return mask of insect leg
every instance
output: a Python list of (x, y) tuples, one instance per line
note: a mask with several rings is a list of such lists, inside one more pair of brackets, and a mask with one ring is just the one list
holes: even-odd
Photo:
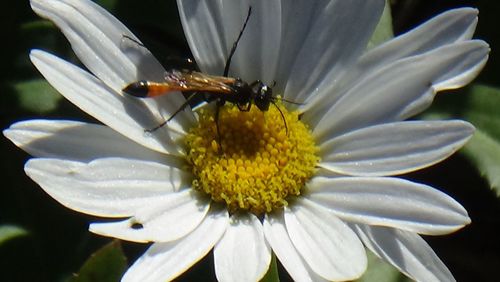
[(245, 105), (237, 104), (238, 109), (241, 111), (246, 112), (250, 111), (252, 103), (251, 105), (251, 102), (246, 103)]
[(224, 101), (220, 99), (218, 99), (216, 103), (215, 115), (215, 119), (217, 134), (217, 140), (221, 150), (220, 152), (222, 153), (223, 151), (221, 135), (218, 120), (219, 122), (219, 119), (220, 107), (224, 105)]
[(171, 120), (180, 112), (184, 110), (189, 104), (192, 99), (196, 97), (196, 95), (200, 92), (193, 92), (187, 97), (185, 102), (172, 114), (169, 118), (158, 125), (154, 127), (149, 129), (145, 129), (145, 132), (150, 133), (151, 133), (157, 130), (165, 125)]
[(124, 34), (122, 34), (122, 40), (126, 39), (129, 40), (134, 43), (141, 47), (146, 48), (144, 44), (141, 42), (140, 42), (136, 39), (135, 39), (128, 35)]

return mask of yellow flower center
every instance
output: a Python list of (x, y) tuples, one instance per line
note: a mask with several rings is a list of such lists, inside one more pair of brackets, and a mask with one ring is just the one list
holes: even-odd
[(208, 194), (214, 201), (226, 204), (230, 212), (245, 210), (259, 215), (287, 205), (287, 198), (300, 195), (305, 183), (309, 180), (315, 171), (315, 167), (319, 159), (317, 155), (318, 150), (307, 126), (300, 121), (297, 112), (288, 112), (281, 103), (277, 103), (283, 115), (272, 104), (268, 111), (263, 112), (253, 105), (249, 112), (243, 112), (233, 105), (227, 105), (220, 108), (218, 123), (220, 136), (218, 136), (214, 112), (203, 110), (199, 111), (199, 123), (191, 129), (186, 138), (187, 152), (187, 158), (195, 178), (193, 182), (193, 187)]

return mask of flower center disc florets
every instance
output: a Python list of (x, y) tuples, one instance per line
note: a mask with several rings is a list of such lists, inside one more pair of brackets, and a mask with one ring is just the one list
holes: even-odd
[[(306, 125), (299, 121), (298, 112), (288, 112), (280, 102), (276, 104), (281, 109), (283, 116), (273, 104), (266, 113), (261, 111), (254, 106), (247, 112), (240, 111), (236, 106), (226, 105), (220, 108), (218, 124), (220, 133), (218, 138), (214, 112), (206, 110), (199, 111), (199, 123), (191, 129), (186, 138), (187, 152), (187, 158), (192, 168), (194, 176), (193, 187), (208, 194), (214, 201), (225, 203), (231, 212), (246, 210), (258, 215), (287, 205), (287, 197), (300, 195), (305, 183), (313, 175), (318, 159), (317, 154), (318, 150)], [(222, 145), (218, 144), (220, 139)]]

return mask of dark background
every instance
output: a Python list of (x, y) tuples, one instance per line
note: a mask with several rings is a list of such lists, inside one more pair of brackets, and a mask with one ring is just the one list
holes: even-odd
[[(30, 233), (0, 246), (0, 281), (63, 281), (72, 273), (77, 271), (89, 255), (111, 240), (88, 233), (87, 225), (96, 218), (74, 212), (58, 204), (46, 194), (24, 174), (23, 165), (30, 156), (2, 137), (0, 141), (0, 172), (4, 183), (0, 188), (0, 224), (14, 224), (22, 227)], [(444, 191), (459, 201), (468, 211), (473, 221), (471, 225), (452, 235), (426, 238), (435, 251), (450, 269), (458, 281), (498, 281), (497, 272), (500, 265), (500, 244), (497, 231), (500, 227), (500, 205), (498, 199), (472, 165), (459, 153), (449, 159), (431, 168), (404, 176), (409, 179), (428, 184)], [(84, 120), (92, 120), (65, 99), (59, 100), (57, 110), (42, 114), (23, 107), (18, 93), (14, 87), (16, 83), (41, 77), (28, 60), (29, 50), (33, 48), (45, 49), (76, 62), (68, 43), (59, 31), (50, 24), (33, 30), (29, 25), (40, 20), (30, 9), (28, 1), (11, 1), (0, 19), (0, 28), (3, 28), (0, 56), (0, 128), (4, 129), (14, 122), (34, 118), (58, 118)], [(191, 56), (181, 28), (175, 1), (146, 0), (138, 1), (129, 0), (119, 1), (108, 0), (100, 2), (129, 27), (160, 58), (174, 56), (185, 58)], [(467, 1), (430, 1), (401, 0), (393, 2), (394, 29), (397, 34), (408, 30), (427, 19), (449, 8), (468, 6), (476, 7), (480, 9), (479, 24), (476, 37), (486, 40), (491, 46), (492, 50), (488, 64), (476, 82), (500, 87), (500, 63), (496, 53), (500, 38), (500, 1), (487, 0)], [(214, 279), (212, 256), (208, 255), (202, 262), (180, 277), (179, 281), (208, 280)], [(131, 263), (145, 250), (146, 245), (123, 242), (123, 248)], [(438, 96), (436, 103), (441, 103)]]

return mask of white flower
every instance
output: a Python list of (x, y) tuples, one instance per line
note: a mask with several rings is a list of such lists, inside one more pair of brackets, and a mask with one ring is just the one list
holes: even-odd
[(409, 32), (368, 51), (366, 46), (384, 6), (384, 0), (320, 1), (215, 1), (179, 0), (178, 5), (184, 30), (196, 62), (203, 72), (220, 75), (249, 6), (254, 10), (233, 59), (230, 75), (248, 81), (261, 80), (270, 84), (275, 81), (274, 92), (292, 101), (300, 101), (301, 121), (309, 126), (319, 151), (319, 168), (306, 184), (302, 194), (282, 208), (276, 208), (260, 217), (245, 211), (231, 212), (191, 186), (193, 175), (186, 167), (183, 138), (198, 121), (191, 111), (183, 111), (164, 127), (150, 135), (143, 132), (167, 118), (185, 101), (179, 92), (152, 99), (137, 99), (121, 94), (123, 86), (142, 79), (162, 81), (165, 71), (149, 52), (134, 41), (138, 39), (109, 13), (88, 0), (31, 0), (35, 13), (54, 21), (68, 38), (75, 52), (89, 72), (44, 51), (33, 50), (30, 55), (33, 64), (62, 95), (105, 125), (56, 120), (34, 120), (16, 123), (3, 132), (11, 141), (36, 157), (25, 164), (26, 173), (57, 201), (73, 210), (102, 217), (127, 219), (115, 222), (90, 224), (90, 232), (137, 242), (154, 242), (145, 254), (135, 262), (123, 277), (123, 281), (162, 281), (174, 279), (213, 249), (216, 274), (219, 281), (257, 281), (267, 272), (273, 251), (295, 281), (342, 280), (357, 279), (365, 270), (367, 261), (364, 246), (416, 281), (448, 281), (454, 278), (419, 234), (438, 235), (454, 232), (470, 222), (466, 210), (452, 198), (430, 187), (392, 176), (429, 166), (446, 158), (460, 148), (472, 135), (474, 127), (465, 121), (403, 121), (429, 107), (437, 91), (462, 87), (474, 78), (486, 62), (490, 48), (485, 42), (471, 39), (477, 20), (477, 10), (468, 8), (448, 11)]

